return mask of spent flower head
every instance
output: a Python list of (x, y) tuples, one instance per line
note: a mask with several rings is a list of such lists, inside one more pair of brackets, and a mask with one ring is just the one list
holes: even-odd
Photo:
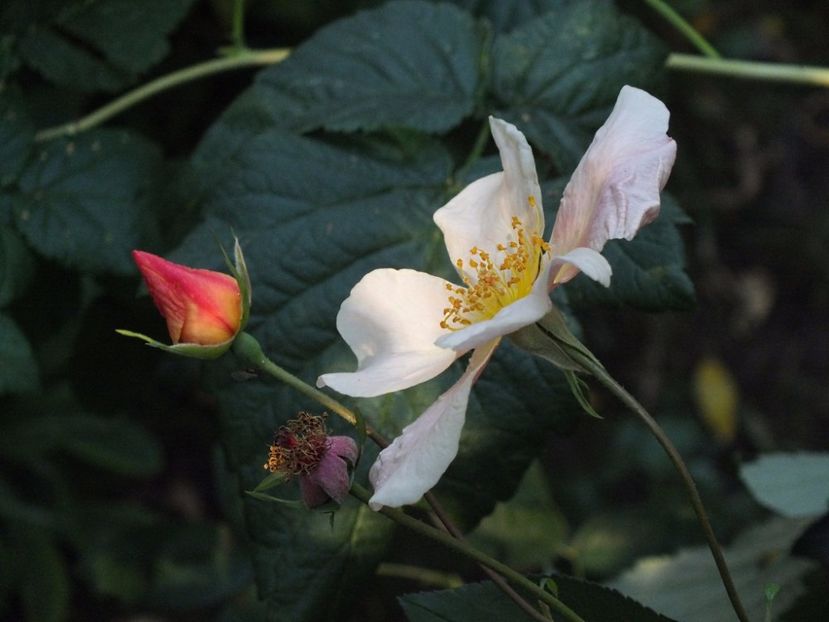
[(301, 412), (278, 429), (269, 448), (268, 459), (262, 467), (272, 473), (280, 473), (287, 479), (298, 478), (303, 501), (307, 507), (314, 508), (333, 500), (339, 504), (343, 502), (350, 488), (349, 469), (356, 464), (358, 449), (354, 440), (345, 436), (328, 436), (325, 424), (325, 417)]

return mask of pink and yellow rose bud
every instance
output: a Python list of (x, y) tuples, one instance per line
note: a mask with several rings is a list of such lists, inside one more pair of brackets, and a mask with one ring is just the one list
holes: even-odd
[(250, 284), (247, 269), (237, 240), (234, 247), (235, 265), (226, 257), (228, 265), (234, 276), (210, 270), (193, 268), (172, 262), (150, 253), (137, 250), (133, 251), (133, 257), (146, 283), (155, 305), (166, 321), (169, 334), (173, 345), (164, 344), (144, 335), (125, 330), (117, 330), (120, 334), (140, 338), (150, 345), (177, 354), (199, 358), (215, 358), (227, 351), (247, 322), (250, 303)]
[(237, 280), (226, 274), (209, 270), (192, 268), (171, 262), (151, 253), (135, 250), (133, 257), (145, 281), (157, 308), (166, 321), (171, 340), (174, 344), (187, 343), (202, 345), (215, 345), (228, 341), (239, 331), (242, 314), (241, 294)]

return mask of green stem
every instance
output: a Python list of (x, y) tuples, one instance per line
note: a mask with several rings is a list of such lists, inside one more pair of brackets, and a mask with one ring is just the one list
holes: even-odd
[(662, 0), (646, 0), (644, 1), (663, 17), (692, 43), (701, 53), (710, 58), (720, 58), (720, 54), (700, 33), (669, 5)]
[(376, 572), (377, 576), (382, 576), (400, 578), (412, 580), (428, 585), (443, 589), (452, 589), (457, 588), (463, 585), (463, 581), (457, 574), (445, 572), (433, 569), (403, 564), (385, 562), (379, 565)]
[(214, 59), (193, 65), (158, 78), (127, 93), (80, 119), (58, 126), (39, 131), (34, 138), (38, 141), (46, 141), (65, 136), (71, 136), (90, 129), (99, 125), (127, 109), (161, 92), (200, 78), (218, 73), (250, 66), (258, 66), (275, 64), (285, 59), (290, 53), (290, 49), (271, 49), (256, 51), (244, 51), (226, 58)]
[(234, 0), (233, 6), (232, 25), (232, 41), (233, 45), (236, 50), (245, 50), (246, 48), (244, 29), (245, 5), (245, 0)]
[(722, 551), (712, 527), (695, 483), (682, 457), (662, 428), (643, 406), (600, 366), (591, 366), (590, 372), (607, 388), (643, 421), (665, 451), (681, 477), (707, 541), (724, 586), (738, 619), (742, 622), (750, 622), (735, 586)]
[(242, 332), (236, 338), (232, 347), (235, 354), (246, 363), (268, 374), (301, 393), (315, 400), (341, 417), (352, 425), (356, 425), (357, 417), (352, 411), (325, 393), (311, 386), (276, 364), (265, 356), (257, 340), (248, 333)]
[(464, 162), (455, 173), (454, 178), (454, 185), (462, 184), (465, 177), (471, 167), (477, 162), (488, 142), (490, 134), (490, 126), (487, 119), (482, 125), (476, 137), (475, 142), (469, 154)]
[(829, 87), (829, 68), (813, 66), (724, 59), (715, 59), (683, 54), (670, 54), (665, 64), (668, 69), (726, 76), (736, 78), (798, 83), (824, 87)]
[[(559, 612), (568, 620), (572, 622), (584, 622), (584, 620), (557, 598), (508, 566), (490, 557), (484, 553), (440, 530), (418, 520), (398, 509), (383, 507), (378, 511), (392, 520), (422, 535), (430, 538), (455, 551), (496, 571), (515, 585), (531, 593), (540, 600)], [(355, 482), (351, 489), (351, 495), (367, 505), (371, 494)]]

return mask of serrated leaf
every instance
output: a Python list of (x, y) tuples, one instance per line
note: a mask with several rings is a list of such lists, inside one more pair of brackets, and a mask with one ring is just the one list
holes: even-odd
[(22, 169), (33, 144), (34, 134), (34, 126), (26, 112), (25, 104), (20, 97), (0, 87), (0, 188), (10, 185), (16, 180)]
[(741, 465), (740, 476), (756, 500), (769, 509), (782, 516), (793, 518), (815, 517), (829, 511), (829, 452), (800, 452), (798, 453), (777, 453), (761, 455), (756, 461)]
[(18, 228), (32, 246), (41, 253), (74, 268), (96, 272), (130, 273), (135, 270), (130, 258), (130, 250), (140, 246), (141, 235), (150, 225), (147, 204), (147, 194), (161, 164), (159, 151), (153, 144), (138, 136), (120, 131), (99, 130), (86, 133), (74, 139), (58, 140), (45, 145), (24, 170), (19, 182), (20, 192), (13, 200), (14, 217)]
[(0, 225), (0, 309), (17, 298), (24, 292), (30, 281), (34, 271), (34, 263), (32, 254), (22, 241), (17, 233), (9, 227)]
[(496, 100), (494, 114), (517, 124), (532, 142), (550, 155), (560, 172), (565, 173), (574, 169), (590, 141), (593, 133), (607, 117), (623, 84), (647, 87), (660, 73), (666, 54), (662, 45), (633, 19), (619, 12), (612, 3), (601, 0), (583, 0), (578, 2), (562, 2), (553, 10), (510, 33), (496, 38), (493, 50), (492, 90)]
[(0, 313), (0, 362), (0, 395), (11, 393), (21, 393), (34, 390), (39, 386), (39, 371), (29, 341), (19, 328), (14, 320), (6, 314)]
[(337, 22), (321, 30), (301, 46), (284, 62), (260, 73), (257, 84), (273, 120), (284, 127), (305, 131), (321, 127), (332, 130), (370, 130), (391, 126), (406, 127), (431, 132), (445, 131), (458, 124), (473, 108), (477, 86), (483, 38), (474, 20), (466, 13), (449, 5), (406, 1), (391, 3)]
[[(708, 548), (702, 546), (684, 550), (673, 556), (646, 558), (638, 561), (636, 565), (615, 579), (611, 586), (657, 610), (684, 622), (733, 622), (734, 614)], [(758, 620), (763, 618), (766, 605), (764, 586), (771, 581), (783, 586), (775, 601), (775, 610), (784, 611), (802, 592), (801, 581), (805, 574), (816, 566), (813, 562), (792, 557), (787, 553), (806, 525), (805, 521), (777, 518), (744, 533), (725, 549), (725, 557), (749, 619)]]
[[(469, 584), (457, 589), (409, 594), (398, 599), (410, 622), (482, 622), (523, 621), (532, 619), (517, 607), (500, 589), (490, 582)], [(584, 619), (593, 622), (616, 622), (620, 621), (653, 622), (671, 622), (671, 620), (655, 612), (614, 590), (597, 584), (556, 574), (554, 579), (558, 589), (558, 599)], [(556, 620), (561, 616), (554, 614)]]
[(19, 41), (20, 53), (24, 61), (56, 84), (77, 90), (91, 91), (100, 90), (112, 91), (130, 84), (141, 73), (163, 58), (168, 52), (167, 36), (185, 15), (194, 0), (149, 0), (139, 3), (128, 0), (98, 0), (94, 2), (65, 4), (48, 15), (36, 15), (41, 21), (30, 24)]

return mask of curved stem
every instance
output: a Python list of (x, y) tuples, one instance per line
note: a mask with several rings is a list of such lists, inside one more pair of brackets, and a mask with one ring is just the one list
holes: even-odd
[(668, 69), (726, 76), (736, 78), (797, 83), (823, 87), (829, 87), (829, 68), (817, 66), (787, 64), (700, 57), (700, 56), (674, 53), (669, 55), (665, 65)]
[[(430, 538), (459, 553), (496, 571), (516, 586), (526, 590), (558, 612), (565, 618), (572, 622), (585, 622), (582, 618), (557, 598), (508, 566), (490, 557), (484, 553), (440, 530), (420, 521), (397, 509), (382, 507), (379, 512), (398, 523), (422, 535)], [(370, 496), (369, 492), (356, 483), (352, 485), (351, 495), (367, 505)]]
[(39, 131), (34, 138), (38, 141), (46, 141), (64, 136), (70, 136), (88, 130), (101, 124), (114, 116), (152, 96), (190, 81), (214, 74), (245, 67), (275, 64), (285, 59), (291, 53), (288, 48), (254, 51), (244, 51), (225, 58), (214, 59), (193, 65), (158, 78), (127, 93), (78, 120), (58, 126)]
[(662, 428), (640, 403), (606, 372), (603, 367), (599, 369), (590, 369), (591, 373), (643, 421), (665, 451), (681, 477), (706, 538), (723, 584), (736, 614), (741, 622), (750, 622), (735, 586), (722, 551), (712, 527), (695, 483), (682, 457)]
[(720, 58), (720, 54), (700, 33), (669, 5), (662, 0), (646, 0), (644, 1), (663, 17), (688, 39), (701, 53), (710, 58)]
[(236, 338), (232, 346), (233, 352), (246, 363), (268, 374), (301, 393), (315, 400), (338, 415), (352, 425), (356, 425), (357, 419), (355, 413), (325, 393), (308, 384), (273, 362), (265, 355), (256, 339), (246, 332), (241, 332)]

